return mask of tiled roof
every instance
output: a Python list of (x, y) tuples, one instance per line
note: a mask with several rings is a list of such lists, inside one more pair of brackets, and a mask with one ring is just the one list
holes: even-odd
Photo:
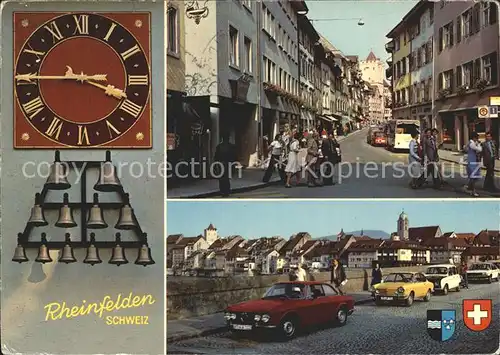
[(239, 247), (240, 246), (235, 246), (227, 251), (226, 254), (226, 258), (230, 259), (238, 257), (242, 257), (249, 256), (248, 252), (244, 249)]
[(174, 244), (178, 242), (179, 240), (179, 239), (183, 238), (183, 234), (171, 234), (173, 235), (168, 235), (167, 240), (167, 244)]
[(483, 230), (475, 236), (474, 240), (474, 244), (479, 245), (498, 245), (499, 241), (499, 231), (497, 230)]
[(448, 248), (449, 244), (453, 247), (464, 247), (468, 246), (467, 242), (463, 239), (446, 237), (442, 237), (438, 238), (431, 238), (424, 241), (422, 243), (423, 246), (434, 247), (440, 247), (440, 246)]
[(180, 240), (176, 245), (176, 247), (184, 247), (188, 245), (196, 243), (196, 242), (203, 237), (199, 236), (196, 236), (198, 237), (185, 237)]
[(424, 246), (418, 244), (418, 243), (403, 241), (386, 241), (382, 246), (383, 249), (402, 249), (425, 250), (428, 249)]
[(370, 51), (369, 55), (367, 56), (366, 61), (377, 61), (378, 59), (374, 53), (372, 52), (374, 51)]
[(474, 233), (455, 233), (456, 237), (459, 238), (463, 239), (470, 240), (474, 239), (475, 235)]
[(207, 230), (217, 230), (213, 225), (211, 222), (210, 224), (207, 228)]
[(309, 233), (303, 232), (299, 233), (297, 233), (294, 237), (287, 241), (286, 243), (281, 250), (282, 251), (292, 251), (294, 248), (304, 236), (308, 234)]
[(443, 238), (447, 238), (452, 236), (454, 232), (447, 232), (442, 235)]
[(426, 226), (424, 227), (419, 227), (409, 228), (409, 239), (411, 240), (415, 240), (420, 239), (424, 240), (435, 237), (439, 228), (439, 226)]
[(472, 256), (499, 256), (500, 254), (500, 248), (496, 247), (468, 247), (463, 253), (463, 255)]

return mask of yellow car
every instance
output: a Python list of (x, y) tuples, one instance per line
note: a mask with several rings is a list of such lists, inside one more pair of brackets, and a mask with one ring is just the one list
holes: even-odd
[(428, 281), (423, 273), (409, 272), (403, 273), (390, 273), (384, 278), (383, 282), (373, 286), (373, 293), (376, 304), (379, 305), (387, 303), (403, 303), (407, 306), (411, 306), (415, 299), (421, 299), (426, 302), (429, 302), (434, 289), (433, 283)]

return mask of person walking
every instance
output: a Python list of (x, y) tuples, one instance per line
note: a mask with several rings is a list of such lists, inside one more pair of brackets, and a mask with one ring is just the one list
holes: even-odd
[(423, 142), (423, 151), (426, 162), (426, 173), (425, 180), (431, 174), (433, 181), (433, 187), (437, 189), (441, 188), (441, 183), (439, 179), (439, 176), (437, 164), (438, 160), (437, 143), (435, 139), (432, 134), (432, 130), (428, 128), (425, 132), (426, 136)]
[(493, 140), (491, 132), (487, 132), (485, 137), (486, 139), (482, 146), (483, 158), (483, 164), (486, 169), (486, 174), (483, 187), (486, 191), (493, 192), (499, 192), (495, 185), (494, 179), (495, 165), (495, 160), (498, 159), (498, 154), (497, 149)]
[(231, 190), (230, 183), (230, 179), (233, 165), (236, 161), (236, 149), (234, 145), (229, 142), (229, 136), (225, 133), (222, 137), (221, 142), (217, 145), (216, 150), (214, 156), (214, 162), (218, 165), (216, 174), (219, 181), (219, 188), (220, 192), (223, 197), (229, 197)]
[(321, 168), (321, 175), (323, 176), (323, 180), (324, 184), (330, 186), (335, 184), (334, 179), (335, 167), (339, 162), (337, 148), (339, 146), (338, 142), (334, 139), (333, 131), (330, 131), (327, 137), (323, 139), (322, 146), (322, 151), (324, 156), (324, 160), (323, 164)]
[(305, 171), (306, 171), (308, 187), (314, 187), (318, 186), (317, 181), (316, 167), (318, 160), (319, 153), (319, 149), (317, 141), (317, 136), (316, 132), (311, 134), (308, 134), (307, 139), (307, 150), (306, 163)]
[(281, 179), (285, 182), (285, 176), (284, 169), (282, 166), (282, 153), (284, 146), (282, 139), (282, 135), (278, 134), (268, 147), (271, 149), (271, 156), (269, 162), (269, 164), (263, 177), (263, 182), (265, 183), (269, 182), (275, 168), (277, 169)]
[(468, 277), (467, 273), (468, 269), (468, 266), (466, 261), (463, 261), (461, 267), (461, 274), (463, 282), (463, 288), (469, 288), (468, 281)]
[(468, 184), (464, 188), (465, 192), (470, 193), (474, 197), (478, 197), (479, 195), (476, 191), (476, 182), (481, 179), (481, 161), (480, 157), (482, 152), (482, 147), (479, 141), (479, 137), (477, 132), (472, 132), (470, 136), (471, 138), (466, 148), (467, 154), (467, 174), (469, 179)]
[(422, 157), (419, 153), (419, 144), (418, 139), (419, 135), (417, 131), (413, 131), (411, 134), (412, 139), (409, 144), (409, 154), (408, 158), (409, 164), (409, 171), (411, 178), (410, 183), (410, 187), (414, 189), (421, 187), (425, 178), (423, 174), (422, 167)]
[(296, 281), (302, 282), (307, 281), (307, 275), (306, 271), (301, 263), (300, 262), (297, 266), (297, 279)]
[(330, 281), (335, 291), (338, 295), (344, 295), (344, 293), (342, 289), (342, 287), (346, 284), (347, 280), (344, 268), (340, 262), (337, 258), (334, 258), (332, 262), (331, 274)]
[(295, 185), (299, 185), (300, 181), (299, 179), (298, 172), (300, 172), (301, 168), (299, 160), (298, 154), (300, 150), (300, 143), (298, 139), (298, 133), (293, 131), (293, 136), (290, 143), (289, 148), (288, 159), (287, 164), (285, 168), (285, 172), (287, 176), (286, 179), (286, 183), (285, 187), (291, 188), (291, 179), (294, 175), (297, 181)]
[(372, 275), (371, 286), (373, 286), (382, 282), (382, 278), (383, 276), (382, 271), (378, 263), (377, 262), (374, 266), (374, 267), (372, 270)]

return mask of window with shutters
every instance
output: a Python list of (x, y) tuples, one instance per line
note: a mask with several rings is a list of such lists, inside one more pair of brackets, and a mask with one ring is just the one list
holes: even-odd
[(478, 3), (473, 6), (472, 11), (472, 34), (478, 33), (481, 27), (481, 5), (482, 4)]
[(491, 55), (490, 55), (483, 57), (481, 60), (481, 67), (482, 69), (481, 78), (489, 82), (491, 82), (492, 76), (492, 60)]
[(419, 55), (421, 59), (421, 64), (422, 66), (428, 63), (427, 56), (427, 44), (426, 44), (420, 48), (419, 49)]
[(453, 23), (449, 23), (442, 28), (442, 33), (440, 30), (440, 34), (442, 38), (440, 50), (443, 50), (452, 46), (453, 46)]
[(490, 19), (491, 13), (490, 15), (491, 9), (490, 4), (489, 2), (485, 2), (481, 4), (481, 14), (482, 12), (481, 20), (481, 27), (485, 27), (490, 25)]
[(468, 87), (471, 87), (473, 84), (473, 63), (472, 61), (462, 65), (462, 76), (461, 85)]
[(463, 81), (462, 74), (462, 68), (461, 66), (457, 66), (455, 73), (456, 73), (456, 83), (457, 87), (462, 86)]
[(418, 97), (418, 84), (414, 84), (412, 88), (412, 103), (417, 103), (419, 102)]
[(466, 12), (462, 14), (462, 22), (461, 20), (462, 25), (462, 29), (461, 34), (463, 38), (466, 38), (472, 35), (472, 10), (467, 10)]
[(443, 73), (443, 79), (442, 88), (445, 89), (452, 89), (453, 75), (453, 70), (449, 70)]
[(457, 17), (456, 30), (457, 37), (456, 39), (457, 43), (460, 43), (461, 41), (463, 29), (462, 16), (463, 15), (461, 15)]
[(480, 80), (481, 78), (481, 59), (476, 59), (473, 64), (473, 83), (475, 84), (477, 80)]

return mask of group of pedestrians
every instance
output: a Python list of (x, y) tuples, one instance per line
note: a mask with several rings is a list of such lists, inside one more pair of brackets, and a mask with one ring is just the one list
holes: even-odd
[[(334, 290), (338, 295), (344, 295), (343, 286), (347, 283), (347, 279), (344, 267), (340, 261), (337, 256), (333, 256), (330, 268), (330, 283)], [(289, 281), (297, 281), (299, 282), (308, 281), (310, 278), (303, 266), (300, 262), (295, 269), (290, 270), (289, 275)]]
[[(434, 188), (439, 189), (444, 184), (439, 163), (439, 156), (438, 151), (439, 147), (438, 138), (439, 133), (437, 129), (426, 129), (424, 135), (419, 141), (419, 131), (414, 131), (410, 142), (408, 159), (412, 178), (410, 182), (410, 187), (415, 189), (423, 187), (428, 180), (429, 176), (432, 177)], [(478, 197), (479, 195), (476, 190), (476, 182), (482, 179), (481, 169), (483, 164), (486, 169), (486, 174), (483, 187), (485, 191), (494, 192), (498, 192), (494, 182), (494, 177), (495, 161), (498, 157), (498, 151), (492, 138), (491, 132), (487, 132), (485, 142), (479, 142), (479, 135), (475, 132), (471, 132), (469, 143), (464, 146), (465, 159), (467, 163), (467, 169), (468, 183), (464, 187), (465, 192), (474, 197)]]
[[(269, 145), (269, 152), (268, 165), (263, 177), (263, 182), (268, 182), (271, 178), (274, 171), (277, 171), (286, 188), (291, 188), (294, 179), (295, 186), (300, 184), (303, 175), (305, 175), (308, 187), (313, 187), (327, 185), (335, 185), (334, 176), (335, 168), (341, 161), (341, 153), (340, 146), (332, 130), (328, 132), (324, 130), (320, 133), (316, 130), (302, 133), (302, 139), (296, 130), (276, 135), (274, 140)], [(305, 164), (302, 164), (302, 160), (299, 153), (302, 147), (306, 149)]]

